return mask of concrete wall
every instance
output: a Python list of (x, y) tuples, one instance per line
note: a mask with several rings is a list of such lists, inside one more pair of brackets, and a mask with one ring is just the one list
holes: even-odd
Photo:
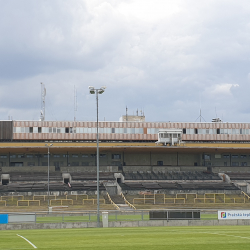
[[(109, 222), (108, 225), (110, 227), (148, 227), (169, 226), (223, 226), (250, 225), (250, 220), (169, 220), (171, 221), (163, 220), (154, 220), (152, 221), (121, 221)], [(0, 224), (0, 230), (25, 230), (25, 229), (29, 230), (36, 229), (50, 229), (83, 228), (93, 228), (97, 227), (97, 222), (79, 222), (75, 223), (47, 223), (29, 224), (25, 223), (25, 224)], [(102, 228), (102, 221), (101, 223), (100, 222)]]
[(126, 166), (129, 165), (148, 165), (152, 164), (150, 162), (150, 153), (135, 153), (133, 154), (127, 153), (123, 155), (125, 156), (124, 157), (123, 162), (125, 162)]
[[(241, 190), (177, 190), (173, 189), (175, 190), (157, 190), (162, 194), (179, 194), (184, 193), (182, 194), (190, 193), (203, 194), (201, 195), (206, 194), (210, 193), (211, 194), (215, 193), (232, 194), (241, 194)], [(146, 190), (127, 190), (127, 194), (132, 195), (137, 195)]]

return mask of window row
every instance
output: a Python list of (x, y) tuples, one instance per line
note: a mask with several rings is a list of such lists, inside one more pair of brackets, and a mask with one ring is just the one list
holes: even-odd
[[(242, 154), (241, 155), (235, 154), (231, 154), (231, 158), (233, 159), (238, 158), (246, 158), (250, 157), (250, 155)], [(216, 159), (221, 158), (225, 158), (229, 159), (230, 158), (230, 154), (222, 154), (224, 155), (219, 154), (215, 154), (214, 157)], [(211, 160), (211, 155), (209, 154), (204, 154), (204, 160)]]
[[(98, 132), (96, 128), (75, 127), (77, 128), (69, 127), (14, 127), (13, 130), (14, 133), (75, 133), (79, 134), (84, 133), (89, 134)], [(250, 134), (250, 133), (249, 129), (198, 129), (196, 128), (192, 129), (182, 128), (183, 134), (211, 134), (209, 135), (218, 134), (228, 134), (232, 135), (241, 134), (246, 134), (246, 135)], [(142, 128), (100, 128), (98, 129), (99, 133), (108, 134), (113, 134), (111, 133), (120, 134), (144, 134), (144, 129)], [(159, 128), (147, 128), (147, 134), (158, 134), (159, 130)]]
[(183, 134), (215, 134), (228, 134), (232, 135), (241, 134), (250, 134), (249, 131), (249, 129), (217, 129), (199, 129), (195, 128), (193, 129), (189, 129), (183, 128)]
[[(86, 158), (90, 157), (91, 158), (95, 158), (96, 156), (96, 154), (68, 154), (70, 155), (64, 154), (50, 154), (50, 157), (53, 158), (78, 158), (83, 157), (81, 158)], [(48, 158), (48, 154), (14, 154), (10, 154), (9, 156), (11, 159), (24, 158), (36, 158), (40, 157), (44, 158)], [(112, 159), (121, 159), (121, 154), (112, 154)], [(105, 158), (108, 156), (105, 154), (99, 154), (99, 157), (101, 158)], [(7, 159), (8, 158), (8, 155), (0, 155), (0, 158), (5, 159)]]
[[(54, 127), (14, 127), (13, 130), (14, 133), (75, 133), (79, 134), (84, 133), (89, 134), (93, 133), (97, 133), (97, 129), (95, 128), (88, 128), (78, 127), (74, 128), (72, 127), (60, 127), (62, 128)], [(119, 134), (143, 134), (144, 132), (143, 128), (99, 128), (98, 131), (99, 133), (110, 134), (114, 133)], [(157, 134), (159, 129), (155, 130), (156, 134)]]

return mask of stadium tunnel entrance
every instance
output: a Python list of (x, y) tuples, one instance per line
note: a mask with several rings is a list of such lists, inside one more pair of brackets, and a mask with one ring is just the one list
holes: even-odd
[(8, 174), (2, 174), (1, 177), (1, 184), (4, 185), (8, 185), (8, 184), (10, 181), (10, 175)]

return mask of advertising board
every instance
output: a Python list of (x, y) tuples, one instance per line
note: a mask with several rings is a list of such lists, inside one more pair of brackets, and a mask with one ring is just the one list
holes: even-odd
[(220, 220), (237, 219), (250, 219), (250, 210), (218, 210), (218, 219)]

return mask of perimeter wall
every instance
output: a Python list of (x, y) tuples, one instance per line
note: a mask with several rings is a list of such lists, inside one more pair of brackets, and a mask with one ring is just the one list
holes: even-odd
[[(108, 225), (110, 227), (148, 227), (169, 226), (227, 226), (246, 225), (250, 225), (250, 220), (174, 220), (170, 221), (164, 220), (156, 220), (152, 221), (123, 221), (109, 222)], [(76, 223), (49, 223), (27, 224), (28, 223), (20, 224), (4, 224), (0, 225), (0, 230), (23, 230), (28, 229), (26, 230), (41, 229), (49, 229), (84, 228), (97, 228), (97, 222), (78, 222)], [(103, 227), (102, 222), (100, 227)]]

